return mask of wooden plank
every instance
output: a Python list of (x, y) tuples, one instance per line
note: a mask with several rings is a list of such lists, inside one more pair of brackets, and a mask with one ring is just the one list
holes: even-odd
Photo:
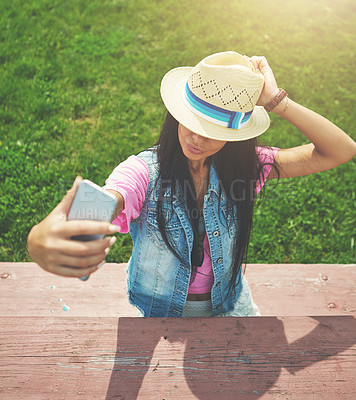
[(325, 264), (247, 264), (246, 275), (253, 294), (254, 300), (259, 307), (262, 315), (268, 316), (279, 315), (289, 316), (318, 315), (352, 315), (356, 313), (356, 264), (343, 265)]
[(356, 319), (351, 316), (334, 316), (330, 317), (316, 317), (194, 318), (101, 318), (1, 317), (0, 346), (0, 398), (8, 400), (17, 399), (119, 399), (252, 399), (352, 399), (356, 391)]
[[(46, 316), (53, 315), (62, 317), (73, 316), (103, 317), (138, 316), (137, 310), (127, 301), (125, 264), (106, 264), (87, 281), (83, 282), (78, 279), (71, 279), (58, 276), (45, 272), (34, 263), (0, 263), (0, 276), (8, 275), (7, 278), (0, 279), (0, 315), (7, 316)], [(283, 315), (287, 316), (322, 315), (352, 315), (356, 313), (356, 265), (342, 265), (254, 264), (249, 264), (246, 273), (255, 301), (258, 305), (263, 315)], [(63, 311), (63, 302), (70, 307), (69, 311)]]
[[(49, 316), (66, 317), (71, 316), (75, 317), (84, 316), (90, 317), (103, 316), (107, 317), (130, 316), (137, 317), (138, 313), (136, 308), (129, 304), (126, 292), (126, 264), (106, 264), (86, 281), (54, 275), (43, 270), (36, 263), (0, 263), (0, 276), (8, 275), (7, 278), (0, 279), (0, 316)], [(68, 306), (70, 310), (64, 311), (64, 305)]]

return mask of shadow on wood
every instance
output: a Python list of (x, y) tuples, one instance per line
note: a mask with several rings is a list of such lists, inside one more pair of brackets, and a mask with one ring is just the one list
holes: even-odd
[(105, 400), (122, 399), (188, 399), (192, 398), (205, 399), (258, 399), (268, 392), (270, 398), (293, 396), (298, 392), (298, 398), (308, 399), (318, 393), (319, 398), (339, 398), (350, 399), (356, 391), (355, 375), (356, 349), (356, 319), (350, 316), (340, 316), (332, 318), (323, 317), (304, 318), (300, 317), (224, 318), (214, 318), (185, 319), (181, 323), (176, 319), (119, 318), (117, 350), (115, 362)]
[[(353, 399), (356, 392), (356, 265), (248, 265), (247, 274), (253, 295), (264, 317), (250, 318), (127, 318), (137, 316), (137, 310), (128, 303), (125, 286), (125, 264), (108, 264), (92, 276), (88, 282), (56, 276), (43, 271), (35, 263), (0, 263), (0, 398), (8, 400), (67, 399), (170, 399), (286, 399)], [(69, 311), (64, 311), (63, 302), (71, 306)]]

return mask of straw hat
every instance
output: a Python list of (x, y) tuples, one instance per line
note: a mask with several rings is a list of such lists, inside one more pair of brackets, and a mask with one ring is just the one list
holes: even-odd
[(161, 84), (161, 95), (166, 108), (177, 121), (190, 130), (202, 136), (218, 140), (229, 141), (239, 141), (249, 139), (258, 136), (268, 129), (270, 122), (269, 117), (264, 108), (256, 105), (264, 85), (264, 78), (262, 74), (254, 69), (252, 64), (246, 57), (232, 51), (213, 54), (205, 58), (194, 67), (181, 67), (170, 70), (163, 78)]

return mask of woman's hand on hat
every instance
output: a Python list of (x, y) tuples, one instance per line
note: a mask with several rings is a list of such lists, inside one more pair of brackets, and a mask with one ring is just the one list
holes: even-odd
[(70, 277), (81, 277), (88, 276), (99, 268), (105, 260), (110, 248), (115, 242), (116, 237), (106, 237), (102, 239), (84, 242), (72, 240), (71, 236), (98, 234), (109, 235), (117, 232), (117, 227), (107, 222), (91, 221), (67, 221), (67, 216), (81, 179), (76, 179), (72, 187), (63, 199), (49, 215), (37, 225), (33, 227), (28, 236), (28, 251), (31, 258), (46, 271), (59, 275)]
[(278, 94), (279, 90), (277, 83), (272, 70), (268, 63), (266, 58), (262, 56), (254, 56), (249, 59), (254, 68), (258, 72), (263, 74), (265, 81), (263, 90), (257, 103), (258, 106), (265, 106)]

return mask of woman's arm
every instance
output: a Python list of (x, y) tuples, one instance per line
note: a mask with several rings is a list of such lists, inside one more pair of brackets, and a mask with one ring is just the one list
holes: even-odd
[(28, 251), (31, 258), (46, 271), (59, 275), (70, 277), (80, 277), (87, 276), (96, 271), (107, 255), (110, 247), (115, 243), (116, 237), (106, 237), (102, 239), (87, 242), (75, 241), (71, 239), (71, 236), (97, 234), (110, 235), (118, 231), (117, 227), (106, 222), (92, 221), (68, 221), (67, 218), (70, 208), (78, 187), (81, 180), (77, 178), (73, 186), (68, 192), (61, 202), (57, 206), (47, 217), (38, 224), (33, 227), (28, 236)]
[(123, 196), (118, 192), (114, 190), (110, 189), (104, 189), (114, 195), (117, 199), (118, 200), (117, 205), (115, 212), (113, 216), (113, 220), (114, 220), (118, 217), (125, 207), (125, 204)]
[[(59, 275), (75, 277), (86, 276), (95, 271), (104, 260), (116, 238), (112, 237), (86, 242), (75, 241), (71, 239), (72, 236), (98, 234), (109, 235), (116, 232), (128, 232), (131, 219), (137, 218), (141, 211), (148, 185), (148, 168), (146, 164), (133, 156), (124, 162), (117, 166), (106, 182), (104, 189), (115, 195), (118, 201), (114, 217), (115, 226), (109, 223), (94, 221), (68, 221), (67, 217), (73, 200), (81, 179), (77, 179), (72, 187), (59, 205), (42, 221), (32, 228), (28, 236), (28, 250), (30, 257), (45, 270)], [(125, 200), (130, 206), (122, 213), (125, 207)]]
[[(281, 149), (277, 154), (275, 160), (281, 166), (280, 175), (281, 178), (288, 177), (294, 177), (311, 174), (333, 168), (350, 160), (356, 153), (356, 144), (348, 135), (335, 125), (325, 118), (314, 112), (300, 105), (289, 99), (285, 98), (273, 111), (290, 122), (300, 130), (312, 143), (288, 149)], [(284, 112), (287, 101), (289, 105)], [(273, 178), (274, 170), (269, 178)]]
[[(350, 160), (356, 153), (356, 143), (344, 132), (330, 121), (316, 113), (300, 105), (288, 98), (284, 98), (278, 106), (273, 109), (273, 112), (281, 116), (299, 129), (312, 143), (292, 148), (282, 149), (278, 152), (275, 159), (280, 167), (280, 178), (301, 176), (323, 171), (329, 169), (333, 168)], [(269, 103), (279, 90), (272, 71), (264, 57), (252, 57), (251, 60), (255, 68), (262, 72), (265, 78), (265, 84), (264, 89), (257, 104), (264, 106)], [(272, 170), (268, 177), (269, 179), (278, 177), (276, 171)]]

